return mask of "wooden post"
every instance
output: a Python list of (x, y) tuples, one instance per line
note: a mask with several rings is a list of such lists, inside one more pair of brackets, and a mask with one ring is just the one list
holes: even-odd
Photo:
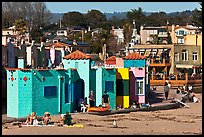
[(154, 74), (152, 74), (152, 80), (154, 80)]
[(176, 82), (178, 79), (178, 73), (176, 73)]
[(165, 58), (163, 58), (163, 60), (162, 64), (165, 64)]
[(153, 59), (152, 57), (151, 61), (152, 65), (154, 63)]
[(188, 73), (185, 73), (186, 83), (187, 85), (188, 81)]
[(163, 79), (165, 82), (165, 79), (166, 75), (164, 73), (163, 75)]

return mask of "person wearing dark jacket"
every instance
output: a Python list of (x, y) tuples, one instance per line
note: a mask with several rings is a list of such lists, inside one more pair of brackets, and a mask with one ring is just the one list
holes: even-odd
[(164, 89), (166, 101), (168, 98), (168, 97), (170, 89), (167, 82), (165, 82)]

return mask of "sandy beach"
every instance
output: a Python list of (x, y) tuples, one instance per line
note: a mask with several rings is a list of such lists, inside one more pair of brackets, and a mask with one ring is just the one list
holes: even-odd
[[(72, 114), (73, 120), (74, 122), (83, 124), (84, 126), (83, 128), (77, 127), (60, 127), (56, 126), (52, 127), (23, 127), (19, 128), (18, 126), (13, 126), (6, 122), (7, 129), (2, 128), (2, 134), (5, 135), (59, 135), (118, 135), (187, 135), (196, 135), (194, 134), (202, 135), (202, 94), (196, 94), (200, 101), (199, 103), (187, 103), (191, 108), (184, 108), (184, 107), (176, 109), (166, 110), (153, 111), (149, 112), (133, 112), (126, 114), (119, 114), (103, 116), (92, 115), (90, 114), (76, 113)], [(58, 120), (60, 116), (58, 115), (52, 117), (52, 121)], [(118, 127), (116, 128), (113, 127), (113, 121), (115, 120)]]

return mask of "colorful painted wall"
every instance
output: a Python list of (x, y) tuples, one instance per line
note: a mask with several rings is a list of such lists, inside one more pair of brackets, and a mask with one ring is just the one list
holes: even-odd
[(145, 103), (145, 97), (146, 87), (145, 74), (146, 76), (145, 72), (146, 72), (144, 67), (131, 67), (130, 70), (130, 76), (129, 74), (130, 78), (130, 102), (135, 101), (141, 104), (141, 103)]
[(74, 89), (71, 88), (72, 83), (76, 82), (75, 79), (72, 79), (71, 75), (77, 71), (71, 69), (67, 70), (27, 70), (7, 70), (8, 79), (7, 82), (7, 95), (8, 93), (7, 100), (7, 116), (12, 117), (24, 117), (34, 111), (40, 116), (43, 116), (44, 112), (49, 111), (52, 115), (54, 114), (65, 113), (66, 111), (71, 112), (73, 111), (73, 93)]
[(145, 59), (141, 60), (142, 59), (138, 60), (124, 60), (124, 68), (137, 67), (145, 67), (146, 65), (146, 60)]
[(104, 93), (104, 91), (107, 91), (108, 96), (109, 94), (110, 100), (110, 106), (111, 108), (109, 109), (113, 110), (116, 109), (116, 69), (112, 68), (114, 69), (97, 68), (99, 69), (96, 69), (96, 106), (102, 105), (102, 96)]
[(129, 91), (129, 68), (117, 68), (116, 75), (117, 80), (116, 89), (116, 105), (119, 106), (121, 105), (123, 108), (128, 108), (129, 106), (129, 94), (130, 96)]
[(124, 60), (122, 58), (118, 58), (117, 56), (116, 61), (116, 66), (119, 67), (123, 68), (124, 66)]
[(90, 88), (90, 76), (91, 64), (90, 59), (84, 60), (71, 60), (63, 59), (64, 69), (75, 68), (77, 69), (78, 74), (81, 80), (82, 79), (84, 82), (84, 97), (88, 97), (89, 96)]

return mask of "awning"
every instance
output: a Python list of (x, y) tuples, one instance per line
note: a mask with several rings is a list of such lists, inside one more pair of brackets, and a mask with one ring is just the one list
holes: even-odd
[(178, 64), (177, 63), (176, 68), (187, 68), (190, 69), (188, 68), (192, 69), (193, 65), (188, 65)]

